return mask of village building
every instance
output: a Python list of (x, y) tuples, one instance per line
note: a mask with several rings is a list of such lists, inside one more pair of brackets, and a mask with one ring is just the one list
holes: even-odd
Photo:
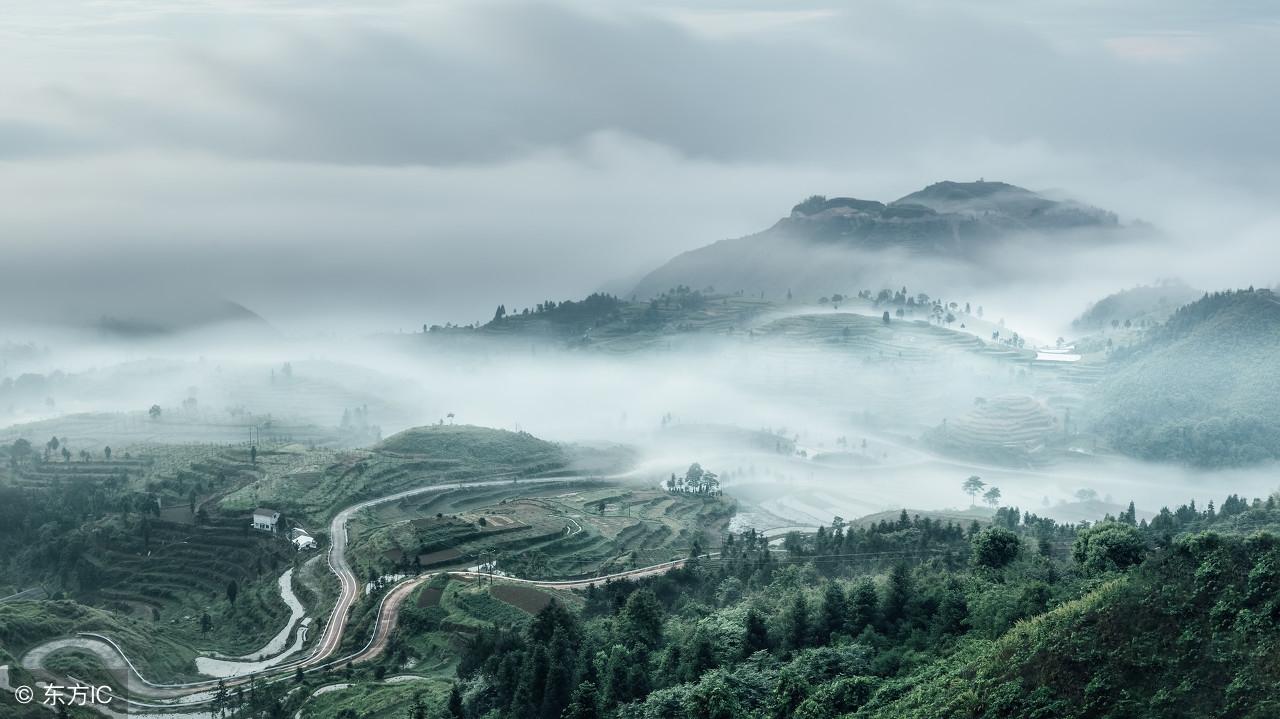
[(253, 511), (252, 527), (257, 530), (269, 532), (275, 532), (281, 515), (278, 511), (272, 509), (262, 508), (258, 508)]

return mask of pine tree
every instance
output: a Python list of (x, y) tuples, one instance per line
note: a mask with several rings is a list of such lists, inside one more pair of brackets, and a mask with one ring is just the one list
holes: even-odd
[(571, 700), (570, 693), (573, 683), (574, 654), (564, 631), (557, 627), (547, 651), (547, 666), (541, 704), (540, 715), (543, 719), (559, 719)]
[(659, 646), (662, 640), (663, 618), (664, 611), (653, 592), (646, 588), (635, 592), (628, 598), (622, 613), (622, 625), (626, 636), (639, 645), (651, 650)]
[(809, 609), (807, 601), (802, 592), (796, 592), (791, 603), (786, 612), (785, 623), (786, 628), (787, 648), (794, 651), (801, 649), (808, 645), (810, 632)]
[(871, 581), (864, 578), (855, 588), (851, 596), (845, 629), (851, 636), (859, 636), (867, 626), (873, 625), (877, 622), (879, 599), (875, 588)]
[(693, 635), (690, 649), (685, 655), (685, 668), (683, 673), (686, 681), (695, 682), (699, 680), (703, 674), (715, 668), (717, 664), (717, 660), (712, 642), (706, 631), (700, 628)]
[(906, 564), (900, 562), (893, 567), (889, 576), (885, 589), (885, 593), (881, 605), (881, 618), (886, 631), (893, 631), (903, 622), (907, 619), (907, 611), (912, 589), (909, 570)]
[(837, 635), (843, 631), (848, 611), (847, 600), (844, 592), (838, 583), (832, 581), (827, 584), (823, 597), (818, 625), (817, 638), (820, 643), (829, 643), (833, 641), (833, 635)]
[(589, 681), (584, 681), (576, 687), (573, 693), (573, 699), (563, 715), (563, 719), (600, 719), (601, 715), (599, 705), (599, 699), (596, 685)]
[(767, 651), (769, 647), (769, 640), (767, 628), (763, 617), (755, 607), (750, 607), (747, 612), (744, 623), (744, 633), (743, 648), (744, 654), (748, 657), (758, 651)]

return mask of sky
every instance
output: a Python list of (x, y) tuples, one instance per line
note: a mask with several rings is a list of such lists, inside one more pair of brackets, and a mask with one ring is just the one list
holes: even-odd
[(1115, 259), (1146, 280), (1177, 274), (1205, 288), (1280, 282), (1280, 207), (1280, 96), (1269, 87), (1280, 74), (1280, 10), (1265, 2), (1014, 2), (1010, 1), (592, 3), (202, 1), (81, 2), (13, 0), (0, 21), (0, 301), (3, 318), (94, 315), (115, 302), (162, 303), (193, 295), (237, 300), (288, 332), (377, 332), (486, 319), (499, 302), (511, 308), (625, 286), (678, 252), (766, 228), (811, 193), (889, 200), (941, 179), (999, 179), (1033, 189), (1054, 189), (1166, 230), (1168, 251)]

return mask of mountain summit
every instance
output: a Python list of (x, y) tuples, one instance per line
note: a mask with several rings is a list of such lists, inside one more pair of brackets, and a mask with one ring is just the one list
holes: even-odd
[[(732, 240), (726, 240), (682, 254), (643, 278), (634, 293), (645, 298), (679, 285), (701, 288), (710, 284), (724, 291), (771, 292), (794, 287), (819, 286), (824, 290), (844, 286), (850, 277), (872, 264), (864, 254), (892, 250), (947, 259), (970, 260), (1014, 237), (1072, 236), (1074, 242), (1105, 237), (1121, 227), (1116, 214), (1071, 200), (1054, 198), (1006, 183), (980, 180), (975, 182), (941, 181), (886, 204), (880, 201), (843, 197), (813, 196), (793, 207), (791, 213), (763, 232)], [(856, 262), (820, 250), (833, 248), (860, 251)], [(830, 285), (837, 275), (846, 281)]]

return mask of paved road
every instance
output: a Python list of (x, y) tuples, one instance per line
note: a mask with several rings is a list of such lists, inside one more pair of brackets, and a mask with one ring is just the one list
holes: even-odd
[[(483, 579), (491, 576), (486, 573), (467, 570), (434, 572), (405, 580), (390, 589), (384, 597), (377, 616), (372, 637), (365, 647), (348, 659), (356, 663), (371, 660), (379, 656), (385, 648), (397, 624), (400, 608), (413, 591), (436, 576), (445, 575)], [(545, 588), (570, 589), (582, 589), (609, 581), (637, 579), (664, 573), (684, 566), (687, 560), (682, 559), (587, 579), (563, 580), (532, 580), (501, 576), (494, 577), (495, 581), (524, 584)]]
[[(302, 659), (282, 664), (259, 674), (258, 678), (292, 675), (295, 670), (314, 671), (351, 661), (366, 661), (380, 655), (395, 628), (401, 606), (417, 587), (434, 577), (444, 574), (473, 577), (488, 577), (485, 573), (462, 570), (434, 572), (403, 580), (385, 594), (378, 609), (372, 635), (365, 647), (351, 655), (332, 659), (342, 644), (349, 612), (359, 598), (360, 585), (345, 555), (349, 539), (347, 525), (355, 514), (367, 508), (421, 494), (457, 489), (512, 484), (512, 479), (429, 485), (361, 502), (339, 511), (330, 523), (331, 542), (328, 557), (329, 567), (339, 578), (340, 592), (320, 639), (311, 654)], [(21, 662), (27, 669), (41, 669), (45, 658), (56, 649), (72, 647), (89, 650), (111, 661), (121, 657), (127, 666), (127, 680), (132, 697), (128, 704), (138, 708), (177, 712), (190, 711), (208, 703), (218, 680), (171, 684), (154, 683), (145, 679), (116, 643), (106, 636), (84, 633), (74, 639), (59, 639), (37, 646), (25, 654)], [(681, 559), (588, 579), (560, 580), (529, 580), (505, 577), (499, 580), (549, 588), (578, 589), (611, 580), (636, 579), (663, 573), (685, 565)], [(540, 484), (583, 481), (587, 476), (520, 480), (519, 484)], [(248, 682), (249, 676), (225, 680), (224, 685), (229, 688)]]

